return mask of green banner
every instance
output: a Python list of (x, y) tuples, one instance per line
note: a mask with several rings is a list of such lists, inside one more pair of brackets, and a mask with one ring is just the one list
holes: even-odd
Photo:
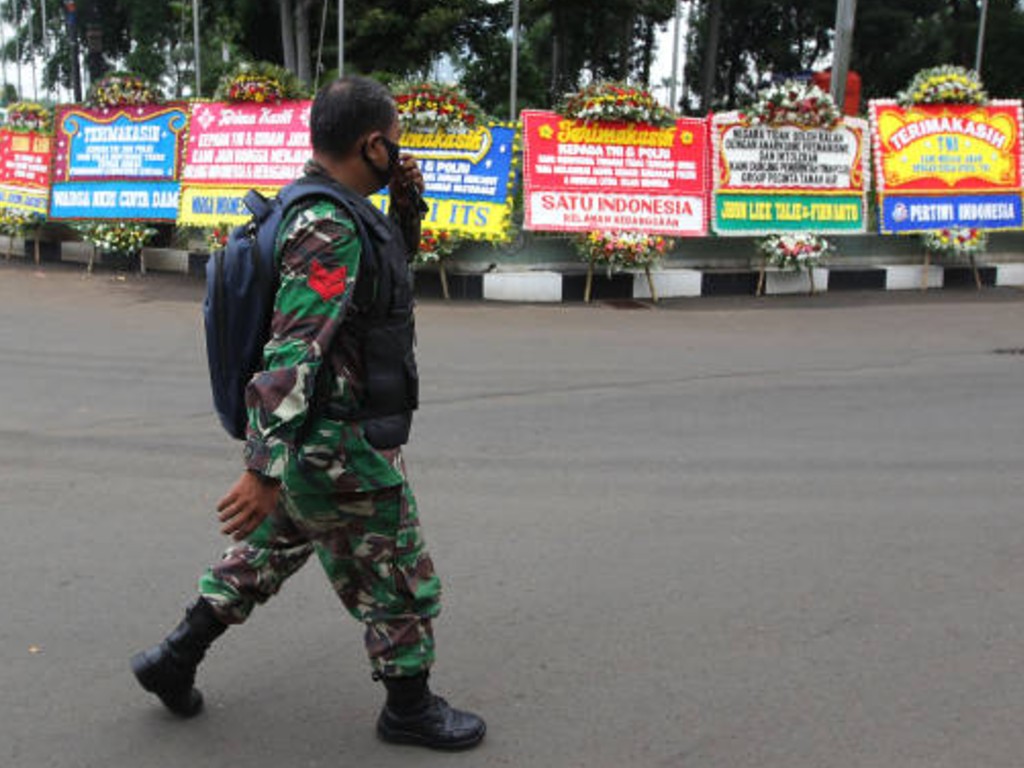
[(865, 228), (863, 199), (861, 195), (767, 194), (743, 194), (719, 192), (716, 196), (715, 213), (715, 231), (724, 234), (761, 234), (809, 231), (821, 234), (833, 232), (863, 232)]

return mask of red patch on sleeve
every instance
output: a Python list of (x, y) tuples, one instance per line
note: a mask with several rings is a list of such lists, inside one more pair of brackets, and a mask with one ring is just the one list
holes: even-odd
[(315, 259), (311, 263), (308, 284), (322, 299), (329, 300), (344, 293), (346, 288), (347, 276), (347, 269), (344, 265), (330, 271)]

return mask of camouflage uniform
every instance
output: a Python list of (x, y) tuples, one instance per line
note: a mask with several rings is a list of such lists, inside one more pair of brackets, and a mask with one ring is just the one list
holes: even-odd
[[(277, 238), (281, 277), (265, 357), (265, 370), (254, 377), (246, 392), (249, 425), (245, 453), (247, 468), (283, 483), (278, 508), (242, 543), (227, 550), (222, 560), (201, 577), (198, 589), (224, 623), (241, 623), (256, 604), (268, 600), (314, 551), (346, 609), (366, 626), (365, 643), (376, 677), (411, 676), (430, 668), (435, 653), (430, 620), (439, 613), (440, 584), (422, 539), (414, 496), (408, 483), (400, 448), (381, 450), (368, 443), (361, 424), (328, 416), (357, 410), (364, 391), (359, 340), (352, 327), (355, 314), (353, 291), (360, 266), (361, 246), (353, 221), (330, 201), (320, 200), (289, 214)], [(330, 386), (328, 407), (311, 401), (326, 363)], [(306, 173), (319, 173), (314, 163)]]

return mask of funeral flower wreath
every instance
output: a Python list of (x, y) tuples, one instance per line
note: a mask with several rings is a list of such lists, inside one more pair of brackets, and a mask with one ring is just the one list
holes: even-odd
[(215, 100), (236, 103), (246, 102), (255, 103), (273, 103), (304, 98), (308, 95), (294, 74), (282, 67), (266, 62), (242, 63), (234, 71), (222, 77), (215, 94)]
[(443, 85), (427, 81), (413, 81), (396, 86), (392, 91), (396, 104), (402, 129), (406, 131), (431, 133), (437, 131), (452, 133), (461, 133), (469, 131), (486, 122), (487, 118), (482, 108), (474, 102), (460, 88), (450, 85)]
[(94, 108), (115, 107), (133, 107), (150, 105), (160, 101), (161, 97), (157, 90), (143, 78), (129, 73), (121, 72), (116, 72), (102, 78), (91, 86), (86, 98), (86, 105)]
[(905, 107), (926, 104), (953, 104), (984, 105), (988, 103), (988, 96), (977, 73), (962, 67), (946, 65), (923, 70), (917, 73), (907, 88), (898, 94), (898, 103)]
[(623, 83), (602, 81), (593, 83), (574, 93), (567, 95), (558, 109), (559, 113), (569, 118), (587, 123), (594, 122), (614, 122), (647, 124), (657, 127), (667, 127), (676, 123), (672, 112), (656, 101), (652, 95), (646, 90)]
[(842, 121), (842, 115), (831, 96), (816, 85), (795, 81), (788, 81), (771, 87), (762, 94), (756, 103), (740, 115), (741, 121), (750, 126), (764, 125), (771, 127), (791, 125), (807, 129), (821, 129), (830, 130), (836, 127)]
[(53, 113), (42, 105), (34, 102), (16, 102), (8, 106), (6, 126), (11, 131), (24, 133), (31, 132), (52, 133)]

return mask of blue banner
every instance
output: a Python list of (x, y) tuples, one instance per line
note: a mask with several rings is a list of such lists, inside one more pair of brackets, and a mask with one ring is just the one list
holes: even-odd
[(882, 199), (881, 232), (886, 233), (902, 233), (921, 232), (958, 227), (985, 229), (1019, 229), (1024, 227), (1021, 196), (1014, 194), (978, 194), (974, 195), (953, 194), (920, 196), (899, 195), (887, 196)]
[(56, 183), (52, 186), (50, 205), (50, 217), (56, 219), (96, 219), (161, 220), (174, 221), (177, 217), (180, 189), (180, 182), (145, 182), (112, 181), (91, 183), (73, 182)]
[(403, 145), (417, 157), (425, 181), (427, 197), (442, 200), (461, 200), (504, 204), (507, 199), (515, 144), (515, 129), (510, 127), (494, 126), (464, 136), (456, 134), (463, 144), (457, 147), (455, 138), (446, 134), (420, 136), (410, 133), (403, 137)]
[(187, 123), (186, 107), (170, 107), (157, 110), (149, 107), (140, 110), (141, 116), (119, 112), (112, 118), (74, 109), (62, 115), (58, 127), (58, 136), (68, 144), (58, 150), (56, 179), (62, 180), (113, 179), (139, 179), (174, 180), (178, 178), (180, 162), (180, 136)]

